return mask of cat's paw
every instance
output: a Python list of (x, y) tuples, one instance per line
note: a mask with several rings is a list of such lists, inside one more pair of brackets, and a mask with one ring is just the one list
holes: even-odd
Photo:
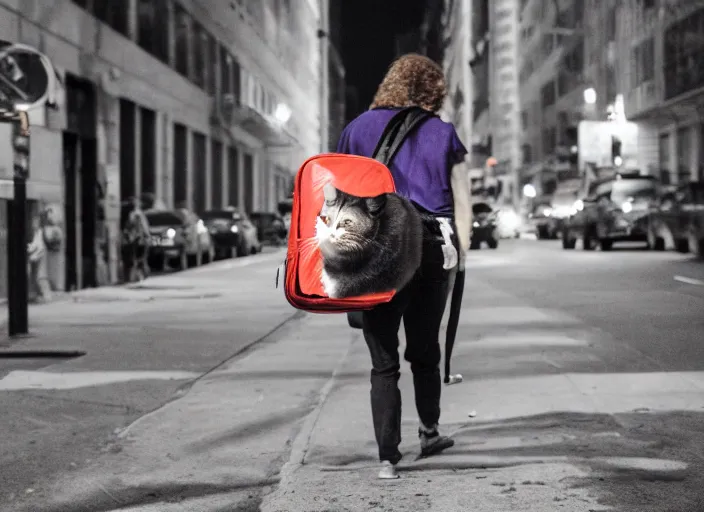
[(337, 287), (335, 281), (323, 270), (321, 277), (321, 282), (323, 286), (323, 290), (326, 295), (331, 298), (337, 298)]

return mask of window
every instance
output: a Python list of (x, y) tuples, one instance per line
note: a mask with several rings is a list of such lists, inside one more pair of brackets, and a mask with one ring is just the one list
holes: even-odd
[(120, 194), (122, 199), (126, 199), (132, 197), (136, 194), (135, 172), (136, 162), (136, 141), (135, 130), (137, 113), (136, 104), (121, 97), (120, 102), (120, 142), (119, 146), (120, 154)]
[(141, 123), (140, 132), (141, 139), (140, 148), (141, 155), (140, 159), (141, 173), (141, 192), (153, 194), (156, 192), (156, 116), (154, 111), (146, 108), (140, 108)]
[(206, 196), (207, 192), (205, 179), (207, 170), (206, 165), (206, 139), (205, 135), (198, 133), (193, 133), (193, 160), (192, 164), (193, 172), (193, 200), (192, 202), (195, 213), (200, 214), (206, 209)]
[(541, 88), (541, 103), (543, 108), (550, 106), (554, 104), (556, 100), (555, 85), (554, 81), (550, 81)]
[(503, 20), (511, 17), (513, 13), (513, 9), (507, 8), (509, 9), (505, 9), (499, 10), (496, 14), (496, 21)]
[(677, 146), (678, 176), (678, 181), (681, 183), (687, 182), (691, 180), (691, 153), (693, 148), (692, 145), (692, 131), (691, 127), (685, 127), (677, 130), (677, 138), (676, 142)]
[(254, 186), (254, 170), (253, 166), (254, 162), (252, 154), (246, 153), (244, 155), (244, 184), (243, 182), (244, 202), (245, 212), (250, 214), (253, 210)]
[(241, 68), (238, 61), (233, 58), (232, 61), (232, 84), (233, 88), (232, 92), (234, 96), (236, 104), (242, 104), (241, 91)]
[(616, 11), (617, 13), (616, 7), (611, 7), (608, 12), (607, 17), (606, 29), (607, 41), (615, 41), (616, 37), (616, 28), (617, 24)]
[(663, 185), (668, 185), (671, 183), (670, 160), (670, 138), (669, 134), (662, 134), (659, 138), (659, 161), (660, 179)]
[(632, 74), (631, 87), (637, 87), (643, 83), (654, 79), (654, 39), (651, 37), (633, 48), (631, 61), (632, 65)]
[(546, 155), (553, 153), (556, 147), (556, 127), (550, 127), (542, 130), (543, 148), (543, 154)]
[(207, 54), (208, 50), (208, 34), (200, 24), (194, 21), (193, 24), (193, 40), (194, 64), (193, 73), (191, 79), (198, 86), (203, 88), (206, 84), (206, 63), (209, 59)]
[(206, 36), (207, 43), (206, 70), (206, 85), (208, 94), (215, 95), (217, 91), (218, 78), (216, 73), (218, 60), (218, 45), (216, 40), (212, 35), (208, 34)]
[(526, 112), (525, 110), (521, 112), (521, 125), (523, 130), (527, 129), (528, 123), (528, 119), (529, 119), (527, 111)]
[[(129, 0), (114, 0), (110, 1), (100, 0), (93, 0), (93, 7), (92, 11), (96, 18), (100, 20), (118, 32), (124, 35), (128, 35), (128, 24)], [(86, 1), (85, 4), (90, 3)]]
[(220, 90), (221, 94), (232, 94), (232, 58), (227, 51), (227, 49), (221, 46), (219, 49), (220, 71)]
[(672, 24), (665, 34), (664, 57), (664, 73), (669, 78), (665, 82), (665, 98), (670, 99), (704, 85), (704, 63), (701, 57), (704, 52), (704, 36), (704, 8), (700, 8), (684, 19)]
[(237, 148), (232, 146), (228, 148), (228, 204), (232, 206), (239, 206), (240, 203), (239, 198), (239, 156)]
[(165, 63), (169, 65), (172, 24), (171, 22), (172, 11), (169, 0), (153, 0), (154, 5), (155, 19), (159, 21), (156, 25), (156, 29), (154, 37), (154, 45), (152, 54)]
[(213, 140), (211, 144), (211, 209), (218, 209), (222, 207), (223, 189), (223, 145), (220, 141)]
[(174, 124), (174, 131), (173, 149), (174, 159), (173, 199), (175, 208), (185, 204), (187, 200), (187, 171), (188, 167), (187, 154), (187, 129), (184, 125), (178, 124)]
[(191, 39), (191, 29), (192, 19), (188, 13), (181, 7), (175, 3), (175, 19), (176, 35), (175, 64), (176, 70), (185, 77), (189, 77), (190, 69)]

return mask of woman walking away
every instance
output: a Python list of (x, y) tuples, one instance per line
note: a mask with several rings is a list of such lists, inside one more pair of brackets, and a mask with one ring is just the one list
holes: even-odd
[(398, 385), (400, 366), (398, 331), (403, 318), (406, 337), (405, 359), (410, 363), (413, 378), (416, 407), (420, 422), (418, 431), (421, 456), (430, 456), (454, 445), (454, 440), (439, 434), (440, 402), (441, 389), (439, 332), (451, 282), (469, 247), (470, 198), (464, 159), (467, 152), (452, 125), (441, 120), (437, 115), (446, 97), (446, 82), (441, 68), (429, 58), (409, 53), (393, 63), (378, 89), (370, 109), (351, 122), (341, 134), (337, 152), (371, 157), (387, 124), (401, 110), (408, 107), (420, 107), (431, 115), (411, 131), (389, 165), (398, 194), (410, 200), (423, 217), (424, 233), (421, 266), (412, 281), (389, 302), (363, 313), (363, 334), (371, 355), (371, 408), (381, 467), (379, 478), (398, 478), (395, 467), (403, 456), (398, 448), (401, 441), (401, 397)]

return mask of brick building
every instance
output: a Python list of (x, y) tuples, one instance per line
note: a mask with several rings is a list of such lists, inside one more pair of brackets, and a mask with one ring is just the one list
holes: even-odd
[[(324, 111), (320, 41), (317, 34), (328, 0), (109, 0), (59, 0), (43, 2), (0, 0), (0, 39), (33, 45), (50, 57), (63, 83), (62, 99), (57, 110), (45, 109), (32, 113), (31, 176), (27, 187), (30, 201), (55, 204), (63, 214), (66, 245), (57, 281), (60, 289), (80, 288), (118, 281), (119, 204), (127, 197), (150, 193), (165, 207), (183, 203), (197, 212), (232, 204), (248, 210), (270, 210), (288, 193), (291, 176), (304, 158), (320, 151)], [(6, 146), (0, 150), (0, 201), (11, 199), (11, 167)], [(0, 204), (0, 239), (5, 233), (5, 206)], [(9, 145), (9, 131), (0, 133), (0, 145)], [(105, 267), (108, 278), (101, 280), (97, 269)]]

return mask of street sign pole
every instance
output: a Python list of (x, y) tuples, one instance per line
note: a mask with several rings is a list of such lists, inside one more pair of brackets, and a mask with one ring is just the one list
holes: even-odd
[(48, 104), (53, 104), (56, 85), (56, 73), (48, 57), (32, 47), (23, 44), (0, 41), (0, 122), (9, 122), (13, 124), (12, 136), (13, 158), (13, 198), (10, 210), (10, 221), (8, 231), (8, 334), (12, 337), (28, 335), (28, 264), (27, 243), (28, 239), (27, 212), (27, 191), (26, 182), (29, 176), (30, 134), (28, 111)]
[(28, 116), (26, 112), (19, 112), (13, 120), (13, 136), (14, 164), (12, 212), (11, 221), (9, 227), (8, 264), (8, 333), (10, 337), (28, 335), (28, 279), (26, 207), (26, 181), (29, 170), (29, 127)]

